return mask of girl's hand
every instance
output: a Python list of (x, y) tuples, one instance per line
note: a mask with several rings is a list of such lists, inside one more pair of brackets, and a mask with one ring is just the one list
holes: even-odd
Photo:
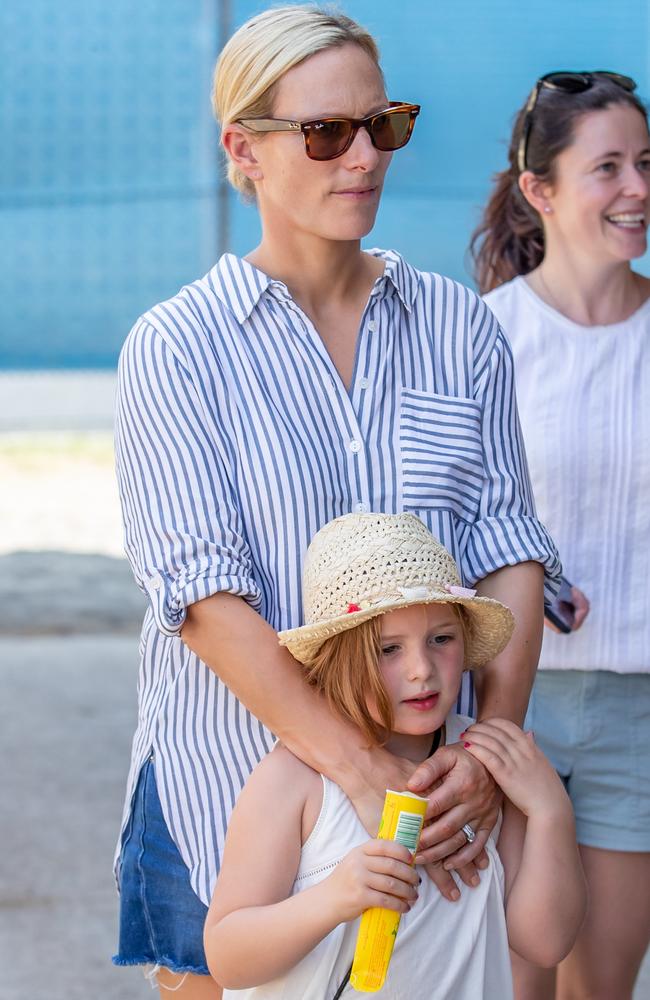
[(561, 781), (551, 763), (535, 743), (533, 732), (524, 732), (509, 720), (495, 718), (472, 725), (463, 735), (465, 749), (484, 765), (508, 798), (525, 815), (553, 815), (565, 812), (569, 801)]
[(388, 840), (377, 839), (368, 841), (349, 852), (322, 884), (330, 899), (339, 923), (356, 919), (366, 909), (378, 907), (403, 913), (408, 912), (418, 896), (419, 875), (412, 865), (412, 855), (402, 844)]

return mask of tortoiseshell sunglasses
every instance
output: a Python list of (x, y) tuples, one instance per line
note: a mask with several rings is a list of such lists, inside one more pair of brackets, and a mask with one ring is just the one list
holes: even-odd
[(309, 158), (319, 161), (331, 160), (342, 155), (350, 148), (359, 129), (365, 128), (374, 147), (382, 151), (393, 151), (406, 145), (410, 139), (416, 118), (420, 110), (420, 105), (391, 102), (388, 108), (361, 119), (338, 117), (329, 117), (302, 122), (270, 118), (254, 119), (239, 119), (237, 123), (255, 132), (299, 132), (303, 134), (306, 154)]
[(630, 77), (610, 71), (600, 70), (591, 72), (557, 71), (546, 74), (538, 79), (529, 96), (525, 111), (525, 116), (517, 156), (519, 173), (523, 173), (527, 168), (527, 154), (533, 120), (533, 115), (542, 88), (557, 90), (569, 95), (583, 92), (591, 88), (599, 78), (605, 78), (630, 93), (636, 89), (636, 82)]

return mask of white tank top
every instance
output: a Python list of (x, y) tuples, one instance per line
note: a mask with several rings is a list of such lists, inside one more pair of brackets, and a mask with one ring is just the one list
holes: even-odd
[[(490, 862), (488, 869), (480, 873), (480, 886), (472, 889), (460, 884), (461, 898), (456, 904), (445, 900), (423, 870), (418, 899), (410, 912), (402, 916), (385, 985), (375, 996), (384, 1000), (511, 1000), (513, 993), (505, 918), (503, 869), (495, 845), (495, 830), (486, 847)], [(337, 927), (286, 975), (264, 985), (241, 991), (224, 990), (224, 1000), (332, 1000), (352, 961), (359, 924), (358, 920)], [(325, 879), (350, 850), (369, 839), (351, 803), (339, 786), (323, 776), (323, 801), (314, 829), (303, 847), (292, 894), (301, 892)], [(447, 743), (455, 742), (472, 720), (453, 715), (447, 719)], [(359, 995), (348, 985), (341, 996), (347, 1000)]]

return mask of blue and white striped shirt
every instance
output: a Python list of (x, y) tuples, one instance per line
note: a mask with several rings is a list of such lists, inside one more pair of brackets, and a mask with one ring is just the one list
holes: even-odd
[(201, 900), (209, 902), (230, 812), (247, 775), (272, 744), (272, 736), (178, 637), (188, 605), (222, 590), (244, 597), (277, 631), (301, 624), (301, 566), (309, 540), (326, 521), (349, 511), (414, 511), (453, 554), (468, 586), (503, 566), (533, 559), (544, 564), (550, 593), (559, 570), (558, 555), (545, 529), (536, 519), (516, 410), (510, 349), (490, 311), (476, 295), (447, 278), (414, 270), (395, 252), (371, 251), (385, 261), (385, 271), (373, 287), (360, 324), (353, 379), (348, 393), (311, 321), (292, 300), (286, 286), (233, 255), (225, 255), (207, 275), (139, 318), (125, 344), (120, 358), (116, 439), (117, 467), (125, 527), (125, 546), (138, 584), (150, 597), (140, 644), (139, 712), (125, 806), (125, 823), (140, 766), (153, 749), (163, 813)]

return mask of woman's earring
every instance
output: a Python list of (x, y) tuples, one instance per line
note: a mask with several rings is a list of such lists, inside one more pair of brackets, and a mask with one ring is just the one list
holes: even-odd
[(545, 214), (550, 214), (552, 211), (552, 209), (550, 205), (545, 205), (543, 210)]

